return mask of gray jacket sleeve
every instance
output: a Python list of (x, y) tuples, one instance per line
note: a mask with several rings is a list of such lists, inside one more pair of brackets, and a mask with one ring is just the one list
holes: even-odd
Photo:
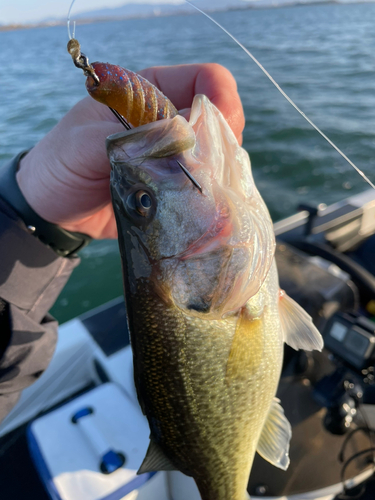
[(0, 199), (0, 422), (16, 403), (22, 390), (32, 384), (48, 366), (55, 348), (57, 337), (57, 322), (47, 314), (80, 259), (59, 257), (52, 250), (29, 233), (23, 222), (7, 204)]

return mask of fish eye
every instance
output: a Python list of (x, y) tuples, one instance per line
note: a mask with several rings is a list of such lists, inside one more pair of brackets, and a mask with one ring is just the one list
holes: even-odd
[(133, 185), (130, 189), (122, 198), (123, 200), (125, 210), (129, 217), (131, 217), (135, 223), (141, 223), (139, 224), (149, 223), (152, 219), (156, 212), (156, 205), (157, 205), (155, 196), (152, 190), (146, 188), (142, 185)]
[(139, 214), (143, 216), (147, 216), (149, 213), (152, 207), (152, 200), (150, 196), (147, 192), (143, 190), (140, 190), (135, 193), (135, 208)]

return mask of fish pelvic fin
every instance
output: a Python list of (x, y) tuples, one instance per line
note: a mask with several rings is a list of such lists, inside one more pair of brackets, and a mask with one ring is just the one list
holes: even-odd
[(321, 351), (323, 348), (323, 339), (317, 328), (313, 324), (312, 319), (301, 306), (300, 306), (283, 291), (280, 290), (279, 306), (280, 318), (284, 339), (285, 342), (295, 350), (303, 349), (308, 351), (315, 350)]
[(274, 398), (266, 421), (263, 428), (259, 442), (258, 441), (257, 451), (262, 457), (273, 465), (281, 469), (286, 470), (289, 465), (289, 444), (292, 432), (290, 423), (285, 416), (284, 411), (280, 404), (280, 399)]
[(151, 438), (149, 446), (147, 450), (146, 455), (137, 473), (139, 475), (147, 472), (158, 471), (168, 471), (177, 470), (176, 468), (165, 455), (160, 446), (156, 443)]

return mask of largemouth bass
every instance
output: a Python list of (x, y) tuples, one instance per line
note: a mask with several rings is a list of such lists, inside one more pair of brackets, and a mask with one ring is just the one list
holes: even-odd
[[(240, 146), (221, 114), (205, 96), (195, 96), (189, 122), (180, 116), (155, 122), (107, 138), (107, 149), (112, 168), (111, 189), (118, 229), (123, 268), (125, 295), (134, 359), (134, 375), (139, 401), (150, 425), (150, 446), (139, 473), (154, 470), (179, 470), (194, 478), (203, 500), (245, 500), (249, 475), (256, 450), (275, 466), (286, 469), (289, 462), (288, 452), (291, 429), (279, 402), (275, 397), (281, 370), (284, 341), (297, 349), (322, 349), (322, 341), (309, 316), (280, 290), (274, 256), (275, 241), (269, 212), (254, 184), (248, 155)], [(198, 183), (193, 183), (180, 167), (181, 163)]]

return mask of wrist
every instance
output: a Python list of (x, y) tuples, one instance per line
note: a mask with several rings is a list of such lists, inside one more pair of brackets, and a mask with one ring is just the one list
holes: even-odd
[(53, 218), (54, 214), (54, 206), (50, 204), (53, 203), (53, 197), (56, 205), (58, 202), (56, 195), (52, 185), (49, 189), (45, 189), (45, 184), (51, 184), (48, 180), (46, 172), (43, 173), (43, 167), (40, 163), (40, 155), (35, 154), (34, 148), (20, 157), (18, 165), (15, 169), (15, 176), (17, 184), (26, 202), (37, 215), (43, 219), (51, 223), (56, 224), (56, 222)]
[[(70, 232), (44, 219), (40, 211), (35, 210), (33, 205), (29, 203), (30, 197), (25, 196), (16, 178), (20, 161), (27, 153), (23, 151), (7, 164), (2, 166), (0, 170), (0, 196), (5, 202), (9, 204), (24, 222), (30, 233), (55, 251), (58, 255), (66, 257), (72, 256), (79, 250), (89, 243), (91, 238), (84, 234)], [(34, 178), (30, 175), (30, 185), (32, 189)], [(26, 188), (25, 193), (29, 192)]]

